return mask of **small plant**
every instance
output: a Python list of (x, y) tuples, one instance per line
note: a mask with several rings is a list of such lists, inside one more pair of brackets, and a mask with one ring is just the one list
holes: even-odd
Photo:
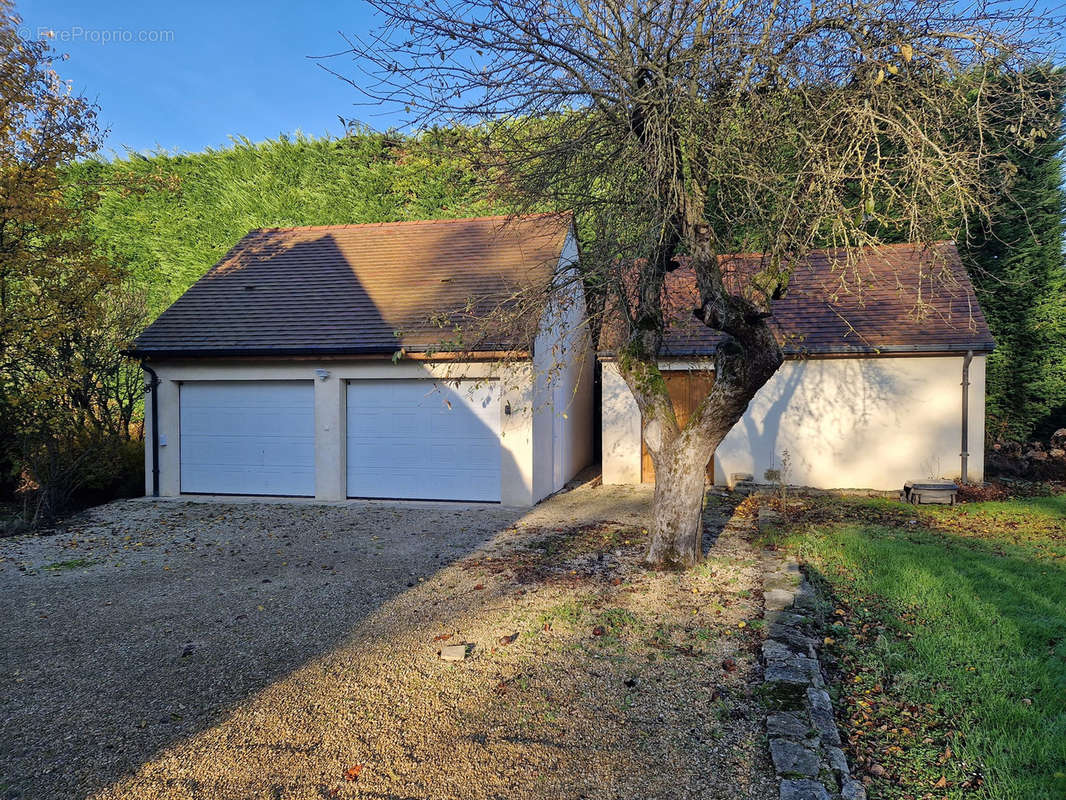
[(89, 567), (97, 562), (82, 558), (53, 563), (45, 566), (44, 569), (55, 571), (69, 570)]
[(560, 624), (574, 626), (580, 622), (585, 613), (584, 602), (568, 601), (551, 608), (541, 613), (539, 620), (541, 626), (546, 625)]
[(604, 611), (600, 616), (601, 625), (609, 631), (617, 633), (627, 628), (635, 628), (640, 627), (640, 620), (638, 616), (628, 609), (620, 608), (611, 608)]
[(780, 503), (780, 510), (782, 514), (787, 514), (787, 491), (791, 470), (791, 457), (788, 450), (783, 450), (780, 456), (780, 465), (776, 468), (771, 467), (764, 472), (764, 479), (774, 486)]

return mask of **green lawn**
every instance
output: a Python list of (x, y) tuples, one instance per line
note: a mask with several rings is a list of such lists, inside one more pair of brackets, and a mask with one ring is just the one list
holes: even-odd
[(784, 545), (798, 552), (831, 599), (828, 650), (837, 667), (838, 712), (850, 734), (850, 755), (869, 778), (870, 798), (976, 797), (1027, 800), (1066, 796), (1066, 495), (1000, 502), (916, 509), (886, 500), (823, 498), (809, 500), (788, 526)]

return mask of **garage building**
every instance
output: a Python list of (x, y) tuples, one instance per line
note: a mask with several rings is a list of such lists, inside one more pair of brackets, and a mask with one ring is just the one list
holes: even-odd
[[(900, 490), (906, 481), (931, 477), (983, 480), (985, 424), (985, 360), (995, 345), (954, 242), (941, 242), (930, 245), (902, 244), (863, 249), (850, 260), (843, 251), (817, 250), (793, 266), (788, 292), (773, 304), (770, 324), (785, 354), (784, 364), (751, 401), (745, 414), (720, 444), (706, 468), (710, 483), (729, 485), (740, 479), (764, 483), (777, 480), (804, 487)], [(684, 264), (667, 276), (664, 299), (668, 322), (659, 364), (680, 421), (687, 417), (704, 397), (715, 379), (714, 355), (722, 339), (692, 316), (699, 303), (694, 271)], [(602, 379), (602, 467), (604, 484), (653, 482), (653, 465), (642, 440), (642, 417), (635, 399), (618, 371), (610, 327), (601, 343)], [(722, 275), (734, 291), (743, 292), (762, 265), (761, 255), (722, 255)]]
[(578, 249), (570, 214), (255, 230), (251, 232), (138, 337), (131, 355), (141, 359), (154, 395), (146, 401), (146, 490), (162, 496), (213, 494), (313, 497), (318, 499), (387, 498), (494, 502), (527, 506), (557, 490), (592, 460), (594, 359), (584, 324), (585, 301), (577, 275)]

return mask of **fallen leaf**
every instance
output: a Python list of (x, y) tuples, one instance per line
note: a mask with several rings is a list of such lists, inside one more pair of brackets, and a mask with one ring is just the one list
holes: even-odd
[(500, 637), (499, 642), (500, 646), (505, 646), (510, 644), (514, 642), (518, 637), (518, 633), (516, 632), (512, 634)]
[(443, 633), (434, 637), (434, 641), (445, 641), (451, 638), (453, 634), (451, 633)]
[(359, 776), (363, 768), (363, 764), (355, 764), (348, 769), (345, 773), (344, 776), (347, 781), (355, 781)]
[(935, 788), (946, 788), (947, 784), (946, 777), (942, 775), (938, 781), (934, 785)]
[(722, 663), (722, 667), (725, 671), (730, 673), (736, 670), (737, 666), (735, 660), (731, 657), (725, 659)]
[(601, 636), (605, 634), (605, 629), (601, 626), (594, 626), (592, 633), (593, 636)]
[(484, 589), (484, 585), (479, 583), (480, 584), (476, 584), (473, 588), (475, 590), (482, 590)]

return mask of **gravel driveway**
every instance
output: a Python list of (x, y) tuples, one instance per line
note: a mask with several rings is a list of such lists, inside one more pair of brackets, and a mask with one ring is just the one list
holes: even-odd
[[(638, 567), (649, 494), (645, 488), (581, 487), (524, 512), (492, 506), (365, 503), (337, 505), (125, 501), (90, 510), (57, 535), (0, 540), (0, 680), (0, 798), (240, 798), (769, 797), (773, 792), (753, 687), (758, 635), (741, 623), (759, 617), (758, 574), (750, 548), (740, 533), (720, 537), (706, 566), (689, 575), (649, 574)], [(442, 646), (470, 643), (468, 659), (450, 664), (437, 657)], [(720, 528), (732, 505), (708, 512)]]

